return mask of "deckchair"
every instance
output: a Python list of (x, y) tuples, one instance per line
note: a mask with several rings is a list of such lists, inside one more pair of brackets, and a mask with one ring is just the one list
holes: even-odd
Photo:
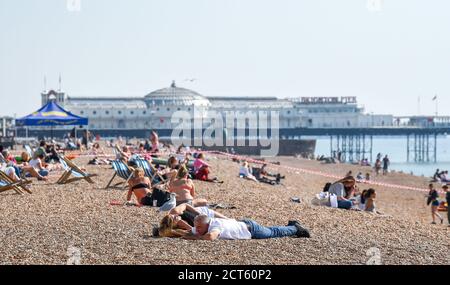
[[(61, 177), (58, 179), (57, 184), (65, 184), (80, 180), (85, 180), (89, 183), (93, 184), (95, 182), (90, 178), (98, 175), (94, 174), (90, 174), (82, 170), (74, 163), (70, 160), (68, 159), (64, 156), (60, 155), (59, 158), (60, 158), (60, 162), (64, 169), (65, 170)], [(71, 175), (75, 176), (71, 178), (70, 177)]]
[[(130, 168), (121, 160), (115, 160), (113, 161), (112, 162), (112, 166), (114, 170), (114, 174), (113, 176), (105, 188), (105, 189), (112, 188), (119, 188), (119, 184), (120, 185), (128, 181), (132, 174), (132, 172)], [(119, 182), (111, 186), (112, 183), (116, 176), (117, 176), (126, 181), (123, 181)]]
[(134, 158), (134, 162), (138, 165), (137, 166), (143, 169), (146, 176), (151, 179), (151, 181), (152, 185), (156, 184), (160, 184), (165, 182), (165, 179), (160, 175), (155, 167), (148, 161), (142, 158)]
[(30, 190), (23, 186), (31, 183), (31, 181), (27, 180), (21, 180), (17, 182), (15, 182), (7, 175), (2, 171), (0, 171), (0, 193), (3, 192), (10, 190), (14, 190), (16, 193), (20, 194), (24, 194), (24, 192), (32, 193)]
[(33, 152), (32, 148), (28, 145), (24, 145), (24, 147), (27, 153), (29, 154), (30, 158), (34, 157), (33, 156)]

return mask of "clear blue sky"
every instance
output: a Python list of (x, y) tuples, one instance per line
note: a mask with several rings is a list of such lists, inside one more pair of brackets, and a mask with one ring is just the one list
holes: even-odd
[[(205, 95), (282, 96), (357, 96), (369, 113), (418, 114), (418, 96), (422, 101), (421, 114), (432, 114), (436, 111), (431, 98), (438, 93), (441, 114), (450, 114), (450, 93), (450, 0), (384, 0), (381, 11), (377, 12), (367, 9), (367, 0), (132, 0), (81, 0), (81, 12), (68, 12), (66, 0), (0, 0), (0, 97), (2, 104), (0, 115), (24, 115), (39, 107), (44, 75), (46, 75), (48, 88), (58, 88), (58, 74), (62, 73), (63, 89), (71, 96), (142, 96), (156, 89), (168, 86), (173, 78), (178, 81), (178, 85), (193, 89)], [(193, 83), (182, 81), (187, 78), (199, 78)]]

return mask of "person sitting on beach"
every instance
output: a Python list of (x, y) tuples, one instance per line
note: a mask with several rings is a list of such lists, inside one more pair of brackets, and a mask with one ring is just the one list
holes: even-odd
[(363, 174), (361, 173), (363, 172), (359, 172), (356, 178), (358, 179), (356, 180), (363, 180), (364, 178)]
[(29, 161), (29, 165), (35, 169), (39, 174), (40, 176), (45, 177), (49, 175), (49, 170), (45, 167), (43, 162), (45, 158), (44, 154), (40, 153), (36, 158), (32, 159)]
[(118, 152), (117, 159), (119, 159), (123, 161), (124, 163), (128, 164), (129, 161), (132, 155), (131, 151), (130, 151), (128, 146), (123, 146), (122, 149), (117, 148)]
[(247, 161), (244, 161), (240, 167), (239, 171), (239, 175), (242, 179), (243, 178), (256, 182), (258, 182), (257, 178), (253, 175), (251, 170), (250, 169), (249, 165)]
[(132, 204), (132, 200), (133, 193), (139, 205), (152, 206), (153, 202), (151, 196), (152, 193), (151, 188), (151, 182), (149, 178), (145, 176), (145, 171), (141, 168), (137, 168), (133, 170), (132, 176), (128, 182), (129, 189), (127, 195), (127, 204)]
[(205, 199), (195, 199), (194, 201), (195, 195), (195, 188), (194, 184), (192, 180), (188, 178), (189, 173), (185, 165), (180, 166), (175, 179), (169, 183), (169, 193), (176, 193), (176, 202), (177, 206), (185, 203), (195, 207), (204, 206), (208, 203)]
[(346, 177), (353, 176), (353, 174), (351, 170), (350, 171), (349, 170), (345, 176)]
[(448, 171), (444, 171), (442, 175), (441, 176), (441, 180), (439, 180), (443, 183), (447, 183), (450, 182), (450, 177), (448, 175)]
[(29, 165), (28, 162), (30, 159), (28, 153), (24, 152), (21, 155), (22, 162), (20, 165), (16, 163), (15, 164), (15, 160), (13, 161), (5, 160), (5, 163), (7, 167), (14, 169), (14, 174), (9, 172), (7, 172), (11, 174), (9, 175), (14, 181), (18, 181), (19, 178), (24, 176), (27, 175), (34, 177), (41, 181), (46, 181), (49, 179), (48, 178), (41, 175), (39, 173), (36, 169)]
[(46, 148), (47, 144), (46, 141), (42, 140), (43, 141), (40, 141), (39, 147), (35, 150), (32, 156), (32, 159), (36, 159), (39, 155), (44, 155), (45, 158), (47, 154), (46, 152)]
[(440, 182), (441, 179), (440, 174), (440, 169), (437, 169), (434, 175), (433, 176), (433, 182)]
[(337, 199), (338, 208), (345, 209), (351, 209), (354, 204), (354, 202), (347, 198), (345, 197), (350, 197), (352, 192), (353, 192), (356, 187), (356, 182), (355, 178), (351, 176), (350, 176), (345, 177), (345, 178), (334, 183), (328, 188), (328, 193), (336, 195)]
[(375, 189), (369, 188), (371, 189), (364, 190), (361, 195), (360, 200), (360, 209), (369, 212), (378, 213), (376, 209), (375, 202), (376, 197), (376, 193)]
[(178, 170), (179, 170), (180, 166), (180, 165), (176, 157), (172, 156), (168, 158), (167, 167), (159, 172), (163, 177), (165, 180), (172, 181), (176, 178)]
[(288, 237), (300, 237), (309, 238), (310, 234), (308, 230), (303, 227), (298, 221), (289, 221), (288, 226), (281, 226), (265, 227), (250, 219), (239, 221), (232, 219), (225, 219), (211, 218), (206, 215), (197, 215), (194, 220), (194, 227), (190, 233), (182, 238), (192, 240), (215, 240), (219, 239), (228, 240), (238, 240), (261, 239)]
[(443, 217), (438, 213), (439, 202), (438, 197), (439, 199), (439, 194), (436, 189), (435, 189), (433, 184), (429, 184), (429, 192), (427, 196), (427, 205), (431, 205), (432, 224), (436, 224), (435, 219), (437, 216), (440, 220), (442, 225), (443, 221)]
[(217, 176), (212, 179), (209, 178), (210, 168), (211, 168), (209, 164), (205, 162), (205, 157), (203, 153), (199, 153), (196, 158), (193, 165), (194, 167), (194, 174), (196, 179), (199, 180), (207, 182), (222, 183), (222, 181), (218, 181), (218, 180)]
[(371, 176), (370, 173), (366, 173), (365, 178), (366, 181), (370, 181), (371, 180)]

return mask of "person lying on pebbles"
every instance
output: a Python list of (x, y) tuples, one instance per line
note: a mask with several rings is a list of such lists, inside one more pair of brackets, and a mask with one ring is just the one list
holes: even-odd
[(194, 225), (194, 221), (195, 217), (201, 215), (205, 215), (211, 218), (229, 219), (227, 217), (205, 206), (203, 207), (193, 207), (188, 204), (181, 204), (173, 209), (161, 220), (159, 228), (153, 228), (153, 236), (168, 237), (176, 237), (173, 232), (180, 232), (184, 231), (184, 236), (191, 232)]
[(169, 187), (169, 193), (176, 193), (176, 201), (177, 205), (184, 204), (188, 204), (195, 207), (203, 206), (207, 206), (207, 199), (195, 199), (195, 186), (192, 180), (188, 178), (189, 172), (185, 165), (181, 165), (178, 170), (176, 177), (174, 180), (170, 182)]
[(194, 240), (215, 240), (219, 239), (228, 240), (268, 239), (272, 238), (291, 237), (300, 237), (309, 238), (310, 234), (308, 230), (303, 227), (298, 221), (289, 221), (288, 226), (281, 226), (265, 227), (252, 220), (248, 219), (240, 221), (229, 219), (210, 218), (206, 215), (200, 215), (194, 218), (194, 227), (188, 234), (181, 236), (183, 239)]

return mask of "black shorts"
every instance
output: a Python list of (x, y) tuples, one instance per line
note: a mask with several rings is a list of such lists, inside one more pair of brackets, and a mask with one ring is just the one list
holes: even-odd
[(142, 198), (140, 202), (142, 205), (149, 206), (153, 206), (153, 200), (150, 192), (149, 194), (148, 194)]

